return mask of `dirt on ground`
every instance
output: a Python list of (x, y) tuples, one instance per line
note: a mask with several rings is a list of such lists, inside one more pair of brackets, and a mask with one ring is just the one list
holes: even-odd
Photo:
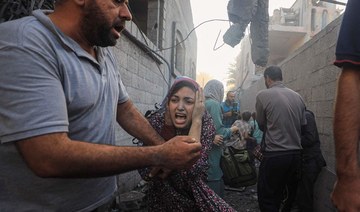
[[(230, 205), (238, 212), (260, 212), (258, 205), (257, 196), (257, 189), (256, 185), (254, 185), (241, 189), (226, 187), (225, 190), (225, 194), (223, 199)], [(121, 201), (120, 211), (144, 212), (147, 212), (145, 198), (144, 200), (145, 195), (139, 187), (138, 189), (121, 195)]]
[(226, 187), (225, 191), (224, 200), (233, 207), (236, 211), (241, 212), (258, 212), (260, 211), (258, 205), (256, 187), (256, 185), (248, 187), (243, 191), (241, 190), (243, 189), (234, 189), (227, 187)]
[[(251, 186), (240, 188), (233, 188), (225, 186), (224, 200), (238, 212), (260, 212), (257, 195), (257, 184)], [(144, 201), (145, 192), (146, 188), (146, 184), (139, 183), (138, 188), (135, 189), (135, 196), (140, 196), (140, 201), (129, 201), (133, 203), (127, 207), (123, 204), (120, 211), (146, 212), (147, 212), (146, 205), (146, 201)], [(257, 175), (258, 175), (259, 162), (256, 161), (255, 164)], [(133, 198), (136, 199), (138, 198)]]

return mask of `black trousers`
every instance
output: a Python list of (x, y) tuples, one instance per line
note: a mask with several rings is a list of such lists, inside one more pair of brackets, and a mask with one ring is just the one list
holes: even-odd
[(281, 211), (291, 211), (291, 206), (296, 196), (296, 191), (301, 171), (301, 157), (300, 152), (295, 151), (290, 153), (284, 152), (273, 154), (269, 154), (265, 153), (260, 165), (259, 170), (258, 187), (257, 185), (258, 199), (259, 207), (262, 212), (279, 212), (282, 205), (282, 201), (284, 200), (284, 196), (286, 196), (286, 203)]
[(302, 166), (302, 174), (301, 179), (299, 182), (297, 192), (296, 203), (300, 211), (305, 212), (311, 212), (315, 210), (313, 210), (314, 194), (314, 185), (321, 170), (324, 165), (324, 163), (322, 163), (321, 159), (317, 159), (315, 158), (305, 161), (303, 161)]

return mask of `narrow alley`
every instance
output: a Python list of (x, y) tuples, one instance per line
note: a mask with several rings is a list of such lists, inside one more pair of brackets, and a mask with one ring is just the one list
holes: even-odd
[[(256, 189), (256, 185), (247, 187), (243, 190), (225, 187), (225, 193), (224, 200), (233, 207), (236, 211), (241, 212), (258, 212), (260, 211), (258, 206)], [(146, 187), (137, 187), (137, 189), (125, 194), (120, 195), (120, 211), (144, 212), (147, 212), (146, 205), (146, 198), (143, 192)]]
[(256, 185), (248, 187), (243, 191), (240, 191), (235, 189), (231, 189), (227, 188), (225, 191), (225, 195), (224, 200), (228, 203), (236, 210), (239, 212), (256, 212), (260, 211), (258, 206), (256, 189)]

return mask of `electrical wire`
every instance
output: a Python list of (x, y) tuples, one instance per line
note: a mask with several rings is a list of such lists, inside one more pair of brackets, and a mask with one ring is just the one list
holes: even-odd
[[(175, 48), (177, 46), (185, 42), (196, 29), (202, 25), (206, 23), (217, 21), (229, 22), (229, 20), (223, 19), (210, 19), (202, 22), (195, 27), (191, 30), (190, 31), (185, 38), (176, 44), (172, 46), (164, 48), (159, 48), (161, 49), (154, 50), (150, 48), (145, 35), (144, 34), (144, 33), (136, 23), (137, 22), (137, 18), (134, 16), (133, 15), (134, 22), (133, 22), (139, 31), (149, 52), (145, 52), (145, 54), (147, 54), (151, 52), (155, 54), (156, 55), (167, 64), (169, 70), (169, 74), (171, 74), (171, 70), (169, 62), (162, 56), (159, 54), (158, 53), (158, 52)], [(156, 63), (159, 71), (162, 76), (163, 79), (168, 86), (170, 82), (167, 82), (167, 80), (165, 78), (164, 74), (161, 69), (159, 65), (159, 64)], [(129, 5), (129, 9), (132, 14), (134, 14), (132, 11), (131, 7)], [(221, 45), (221, 46), (216, 49), (216, 50), (222, 47), (224, 44)], [(221, 32), (220, 30), (219, 34)]]
[(218, 47), (216, 47), (218, 41), (221, 31), (222, 30), (220, 30), (217, 37), (213, 47), (213, 50), (216, 51), (221, 48), (221, 47), (225, 45), (224, 41), (223, 44), (222, 44)]
[[(199, 24), (190, 31), (184, 39), (173, 46), (168, 47), (159, 49), (155, 51), (161, 51), (162, 51), (171, 49), (177, 46), (186, 41), (189, 37), (197, 28), (206, 23), (212, 22), (216, 21), (229, 22), (229, 20), (223, 19), (211, 19), (204, 21)], [(152, 50), (154, 51), (156, 50)]]

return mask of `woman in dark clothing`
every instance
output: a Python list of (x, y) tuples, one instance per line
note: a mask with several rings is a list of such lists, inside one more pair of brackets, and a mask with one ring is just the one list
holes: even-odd
[(306, 212), (310, 212), (314, 211), (313, 204), (314, 194), (314, 185), (320, 172), (322, 167), (326, 166), (326, 163), (321, 152), (320, 146), (320, 142), (316, 124), (315, 117), (312, 111), (306, 109), (305, 114), (307, 123), (302, 131), (301, 139), (302, 151), (302, 161), (301, 178), (298, 184), (297, 193), (296, 199), (294, 203), (294, 211)]

